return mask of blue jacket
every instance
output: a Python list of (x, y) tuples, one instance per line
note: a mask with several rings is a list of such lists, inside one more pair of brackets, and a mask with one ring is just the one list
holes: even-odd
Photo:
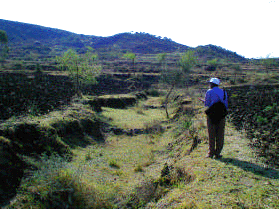
[(225, 105), (228, 110), (228, 99), (226, 91), (225, 94), (225, 99), (224, 96), (224, 91), (221, 89), (217, 87), (212, 88), (214, 89), (210, 89), (206, 92), (205, 99), (205, 106), (209, 107), (213, 105), (215, 103), (221, 100)]

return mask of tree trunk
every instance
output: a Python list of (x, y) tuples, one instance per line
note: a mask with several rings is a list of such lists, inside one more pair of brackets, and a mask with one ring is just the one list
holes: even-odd
[(165, 109), (167, 118), (169, 119), (168, 107), (168, 103), (169, 97), (172, 92), (174, 88), (175, 84), (173, 83), (167, 95), (166, 94), (165, 105)]
[(79, 96), (81, 96), (80, 88), (79, 73), (79, 69), (77, 61), (76, 64), (76, 70), (77, 68), (76, 75), (76, 94)]

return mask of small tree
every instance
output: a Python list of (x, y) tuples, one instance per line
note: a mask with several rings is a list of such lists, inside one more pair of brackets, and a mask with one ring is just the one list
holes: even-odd
[(168, 84), (170, 87), (170, 89), (169, 89), (165, 99), (164, 105), (167, 118), (169, 118), (168, 108), (169, 98), (172, 92), (175, 87), (183, 82), (183, 73), (181, 69), (182, 68), (178, 68), (171, 70), (165, 69), (161, 74), (161, 82)]
[(166, 96), (165, 101), (165, 105), (166, 115), (168, 119), (169, 117), (168, 108), (169, 98), (175, 86), (181, 85), (184, 81), (186, 84), (186, 86), (188, 86), (189, 74), (192, 67), (197, 64), (197, 59), (195, 55), (194, 51), (187, 51), (180, 59), (177, 64), (180, 67), (172, 70), (169, 70), (165, 69), (161, 74), (161, 81), (171, 86)]
[(183, 78), (186, 84), (186, 87), (188, 87), (189, 77), (190, 72), (191, 68), (195, 66), (198, 62), (198, 60), (196, 56), (194, 51), (190, 50), (183, 54), (178, 63), (178, 64), (181, 68), (183, 74)]
[(6, 31), (2, 30), (0, 30), (0, 61), (2, 64), (3, 67), (5, 60), (8, 56), (9, 51), (8, 44), (8, 37)]
[(157, 55), (157, 58), (159, 62), (163, 67), (164, 65), (164, 70), (166, 70), (166, 58), (167, 54), (165, 53), (161, 53)]
[(132, 62), (134, 72), (135, 70), (135, 63), (136, 55), (134, 53), (128, 52), (124, 54), (123, 57), (127, 59), (130, 59)]
[(68, 71), (70, 77), (74, 80), (75, 80), (76, 92), (79, 95), (81, 95), (81, 90), (80, 88), (81, 84), (89, 83), (93, 84), (97, 83), (96, 78), (100, 73), (102, 68), (97, 63), (97, 54), (95, 54), (89, 49), (85, 54), (81, 55), (77, 54), (74, 50), (70, 49), (64, 53), (62, 57), (56, 57), (56, 59), (61, 69), (65, 71)]
[(215, 59), (209, 60), (207, 61), (207, 65), (208, 65), (206, 69), (208, 71), (215, 71), (216, 70), (218, 65), (218, 61), (216, 57)]
[(242, 69), (240, 65), (238, 64), (234, 64), (233, 66), (232, 64), (232, 68), (233, 70), (235, 75), (234, 82), (235, 84), (236, 80), (237, 73), (241, 71)]
[(187, 52), (183, 54), (178, 63), (178, 64), (182, 69), (184, 73), (188, 73), (193, 66), (197, 64), (197, 58), (194, 51), (189, 50), (188, 52), (187, 50)]

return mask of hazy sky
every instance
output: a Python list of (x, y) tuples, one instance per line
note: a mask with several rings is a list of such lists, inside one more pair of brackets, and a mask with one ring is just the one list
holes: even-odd
[(62, 0), (6, 0), (1, 2), (0, 15), (0, 19), (10, 20), (40, 25), (69, 31), (80, 34), (102, 36), (109, 36), (124, 32), (144, 32), (159, 36), (171, 38), (175, 42), (194, 47), (201, 45), (213, 44), (228, 49), (248, 58), (253, 58), (266, 57), (269, 53), (271, 57), (279, 57), (279, 31), (278, 27), (279, 15), (279, 0), (167, 0), (80, 0), (76, 1)]

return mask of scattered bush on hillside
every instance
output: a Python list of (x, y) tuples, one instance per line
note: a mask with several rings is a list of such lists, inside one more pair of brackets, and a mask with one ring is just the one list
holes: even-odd
[(159, 121), (151, 121), (153, 122), (145, 123), (144, 125), (145, 129), (144, 127), (145, 131), (144, 132), (148, 134), (159, 135), (157, 134), (162, 134), (165, 130), (165, 129), (161, 124)]

